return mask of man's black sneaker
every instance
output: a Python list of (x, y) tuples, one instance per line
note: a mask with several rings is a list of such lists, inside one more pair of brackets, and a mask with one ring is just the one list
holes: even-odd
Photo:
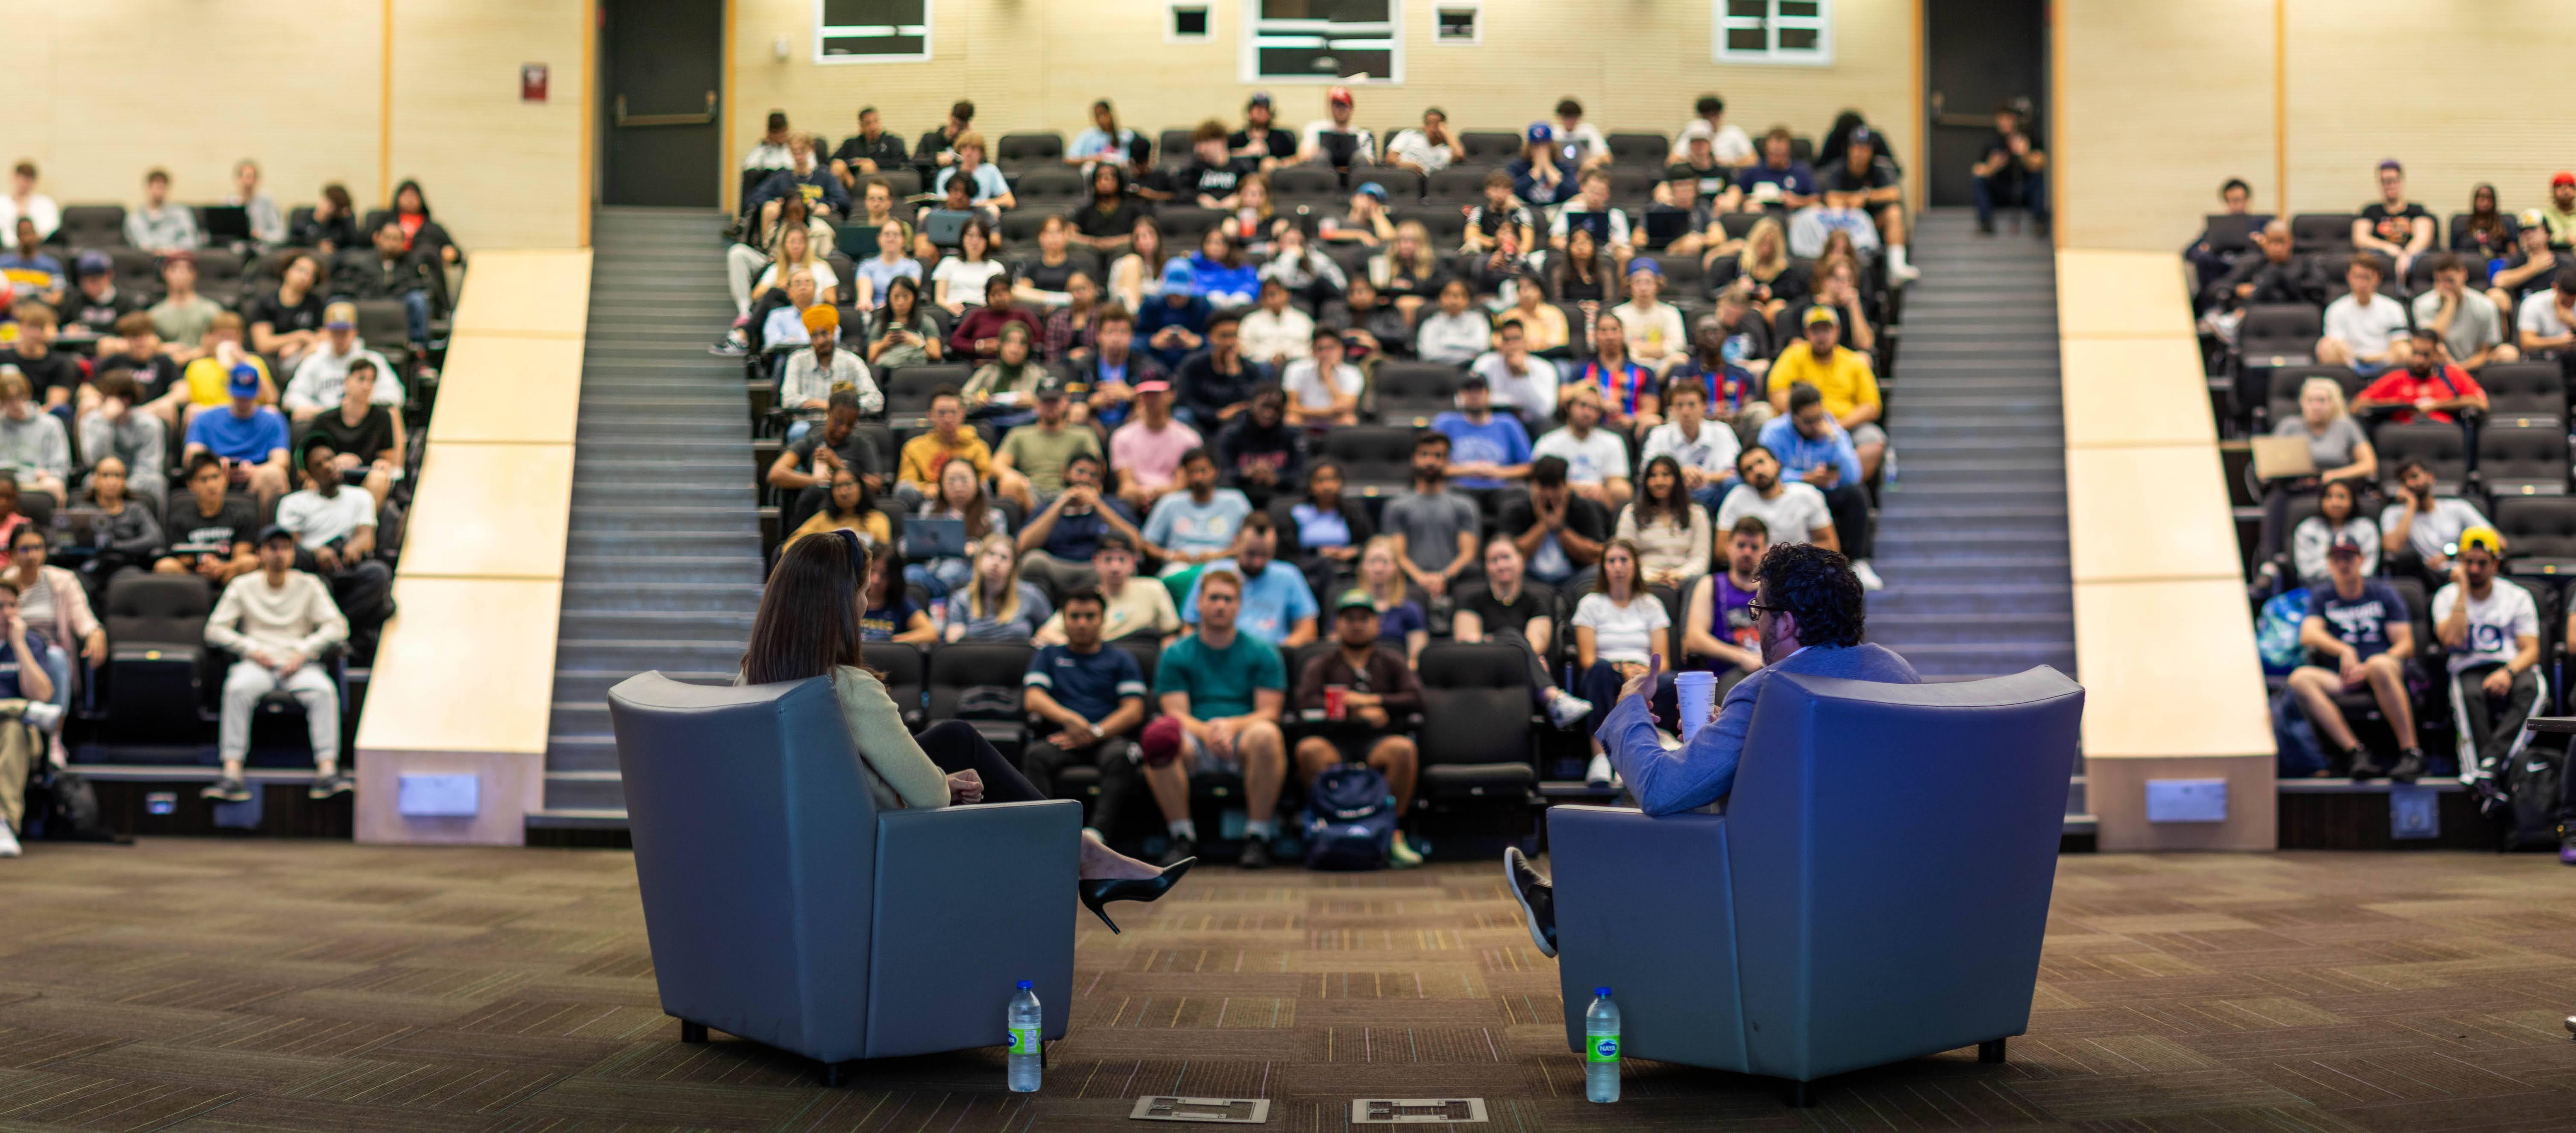
[(1267, 837), (1248, 834), (1237, 863), (1240, 868), (1251, 870), (1265, 869), (1273, 863)]
[(2509, 809), (2510, 799), (2490, 775), (2480, 774), (2473, 778), (2468, 785), (2482, 816), (2491, 820), (2498, 818)]
[(353, 791), (354, 779), (344, 771), (329, 775), (317, 776), (308, 789), (308, 798), (316, 800), (324, 800)]
[(1992, 236), (1997, 232), (1991, 220), (1980, 220), (1977, 224), (1977, 234), (1984, 236)]
[(1517, 847), (1506, 849), (1504, 857), (1507, 885), (1524, 912), (1526, 923), (1534, 943), (1543, 955), (1553, 958), (1557, 953), (1553, 906), (1552, 883), (1535, 869)]
[(250, 790), (242, 779), (228, 777), (208, 786), (201, 791), (201, 798), (214, 801), (233, 803), (248, 802), (251, 798)]
[(2427, 759), (2421, 749), (2411, 747), (2404, 750), (2396, 764), (2386, 774), (2391, 781), (2399, 783), (2414, 783), (2422, 776)]
[(1197, 856), (1197, 848), (1193, 838), (1175, 836), (1171, 838), (1167, 851), (1154, 862), (1159, 867), (1168, 868), (1186, 859)]
[(2366, 748), (2356, 747), (2350, 752), (2349, 775), (2353, 782), (2363, 782), (2387, 775), (2386, 769), (2377, 764)]

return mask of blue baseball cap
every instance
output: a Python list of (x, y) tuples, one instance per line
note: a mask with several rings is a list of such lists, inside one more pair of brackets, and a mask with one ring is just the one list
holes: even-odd
[(1525, 140), (1531, 143), (1548, 142), (1553, 140), (1553, 130), (1549, 123), (1543, 122), (1535, 122), (1528, 127), (1525, 133)]
[(1632, 276), (1643, 274), (1652, 274), (1661, 279), (1664, 275), (1657, 260), (1641, 256), (1631, 261), (1627, 269), (1627, 275)]
[(1159, 290), (1164, 294), (1195, 295), (1197, 291), (1193, 270), (1185, 259), (1175, 258), (1167, 263), (1162, 274)]
[(260, 382), (258, 369), (246, 362), (234, 365), (229, 374), (228, 392), (233, 397), (256, 397), (260, 392)]
[(1356, 191), (1357, 192), (1371, 197), (1380, 203), (1385, 203), (1388, 199), (1388, 193), (1382, 185), (1376, 182), (1367, 182), (1359, 186)]
[(96, 251), (85, 251), (76, 258), (74, 269), (76, 277), (110, 274), (113, 270), (113, 262), (109, 256), (104, 253)]

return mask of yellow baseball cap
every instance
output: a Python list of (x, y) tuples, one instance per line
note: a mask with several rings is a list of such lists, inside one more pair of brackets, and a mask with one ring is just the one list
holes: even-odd
[(2489, 526), (2477, 526), (2463, 530), (2456, 545), (2464, 552), (2470, 549), (2480, 549), (2499, 557), (2504, 553), (2505, 541), (2498, 531)]
[(1803, 325), (1810, 326), (1822, 323), (1838, 325), (1839, 319), (1833, 309), (1826, 306), (1818, 305), (1809, 307), (1802, 317)]

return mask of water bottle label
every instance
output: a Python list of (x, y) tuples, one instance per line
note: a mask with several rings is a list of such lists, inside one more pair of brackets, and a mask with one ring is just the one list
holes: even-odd
[(1619, 1059), (1619, 1037), (1613, 1034), (1590, 1036), (1585, 1060), (1589, 1063), (1616, 1063)]
[(1040, 1029), (1036, 1027), (1016, 1027), (1011, 1029), (1010, 1055), (1033, 1055), (1041, 1053), (1041, 1042)]

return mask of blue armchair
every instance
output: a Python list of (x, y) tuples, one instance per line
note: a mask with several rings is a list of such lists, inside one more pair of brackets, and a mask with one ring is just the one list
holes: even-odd
[(1650, 818), (1633, 809), (1563, 806), (1548, 813), (1568, 1047), (1580, 1051), (1591, 988), (1609, 985), (1621, 1010), (1624, 1054), (1788, 1080), (1792, 1104), (1811, 1104), (1814, 1079), (1976, 1044), (1984, 1061), (2001, 1062), (2006, 1038), (2027, 1031), (2083, 701), (2080, 685), (2047, 667), (1979, 682), (1902, 685), (1784, 674), (1771, 680), (1757, 702), (1741, 770), (1725, 811)]
[(692, 685), (645, 672), (608, 692), (648, 933), (663, 1010), (681, 1020), (683, 1041), (704, 1042), (709, 1027), (819, 1060), (826, 1085), (838, 1084), (840, 1062), (1007, 1044), (1005, 1006), (1020, 979), (1032, 980), (1045, 1009), (1044, 1038), (1063, 1037), (1071, 998), (1080, 803), (1053, 801), (878, 812), (828, 679), (743, 687)]

